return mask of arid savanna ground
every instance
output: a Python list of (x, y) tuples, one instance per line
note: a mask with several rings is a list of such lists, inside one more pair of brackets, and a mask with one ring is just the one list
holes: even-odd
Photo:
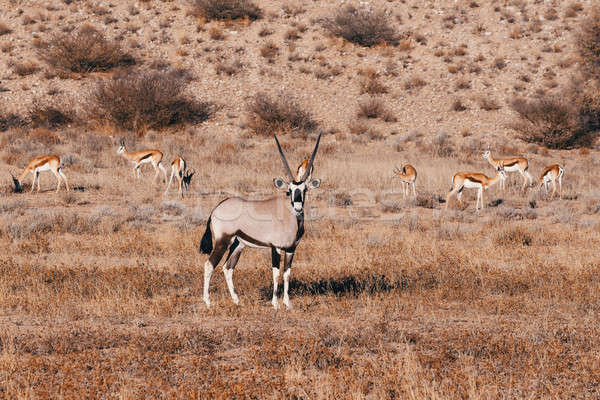
[[(510, 104), (516, 98), (560, 94), (579, 72), (582, 63), (574, 42), (593, 1), (375, 1), (354, 5), (383, 11), (398, 34), (397, 43), (362, 47), (330, 34), (326, 22), (343, 3), (326, 1), (257, 1), (261, 18), (208, 20), (188, 1), (0, 1), (0, 398), (250, 398), (261, 399), (598, 398), (600, 394), (600, 208), (596, 177), (600, 162), (596, 145), (560, 151), (520, 140), (514, 125), (519, 119)], [(272, 280), (270, 251), (246, 249), (233, 275), (241, 305), (232, 304), (220, 267), (213, 276), (210, 309), (201, 302), (204, 256), (197, 250), (211, 209), (230, 194), (259, 199), (276, 194), (271, 179), (285, 174), (271, 135), (262, 132), (253, 112), (258, 92), (284, 102), (291, 98), (314, 126), (284, 127), (277, 131), (289, 161), (295, 166), (311, 152), (318, 130), (324, 131), (312, 176), (322, 179), (321, 188), (308, 193), (306, 232), (294, 259), (290, 292), (293, 309), (275, 311), (271, 305)], [(131, 127), (100, 112), (93, 98), (101, 83), (132, 71), (160, 71), (172, 68), (185, 78), (185, 96), (212, 105), (203, 123), (184, 121), (157, 128), (138, 121)], [(447, 211), (444, 202), (455, 171), (495, 172), (480, 155), (488, 148), (497, 156), (525, 155), (536, 183), (542, 168), (557, 162), (565, 168), (562, 197), (553, 199), (531, 187), (521, 193), (521, 175), (511, 172), (505, 193), (496, 186), (484, 192), (485, 209), (475, 213), (475, 191), (467, 189), (461, 204), (452, 198)], [(126, 51), (136, 64), (124, 59), (100, 71), (87, 66), (76, 72), (47, 58), (52, 38), (74, 34), (87, 23)], [(141, 181), (134, 178), (130, 164), (115, 152), (122, 137), (130, 151), (147, 148), (161, 149), (168, 170), (173, 157), (182, 156), (196, 172), (186, 197), (179, 198), (174, 187), (165, 195), (163, 182), (152, 185), (153, 169), (145, 164)], [(72, 191), (55, 193), (56, 178), (43, 171), (41, 192), (29, 193), (31, 175), (24, 180), (25, 193), (13, 193), (9, 172), (17, 176), (32, 157), (42, 154), (59, 154)], [(404, 196), (392, 169), (409, 162), (418, 170), (417, 197)], [(378, 101), (374, 118), (365, 117), (364, 103)], [(65, 112), (67, 121), (49, 113), (47, 104)]]

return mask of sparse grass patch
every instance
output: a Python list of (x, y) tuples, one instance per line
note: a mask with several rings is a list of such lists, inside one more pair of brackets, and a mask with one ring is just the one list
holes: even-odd
[(249, 102), (247, 108), (249, 116), (249, 128), (254, 132), (260, 135), (270, 135), (276, 132), (287, 133), (294, 131), (312, 132), (318, 127), (319, 123), (313, 119), (312, 115), (307, 111), (303, 109), (295, 98), (288, 93), (277, 96), (273, 96), (263, 93), (257, 93)]
[(124, 52), (117, 41), (111, 41), (105, 38), (105, 35), (101, 31), (90, 25), (85, 25), (73, 33), (71, 33), (55, 36), (47, 43), (38, 50), (39, 56), (51, 66), (60, 70), (82, 73), (97, 71), (106, 71), (119, 66), (127, 66), (135, 64), (135, 59), (130, 55)]
[(26, 76), (31, 75), (39, 71), (39, 67), (35, 62), (31, 61), (25, 61), (27, 62), (22, 62), (11, 63), (11, 66), (14, 72), (18, 75), (22, 77)]
[(323, 24), (326, 30), (335, 36), (340, 36), (348, 41), (362, 46), (369, 47), (384, 43), (391, 45), (397, 45), (400, 40), (400, 36), (390, 23), (389, 19), (384, 11), (378, 10), (359, 9), (348, 5), (337, 11), (332, 17), (325, 20)]
[(50, 129), (54, 129), (74, 122), (74, 113), (71, 107), (67, 106), (64, 100), (55, 100), (52, 102), (42, 100), (36, 97), (33, 101), (31, 106), (28, 111), (28, 117), (34, 127), (41, 127)]
[(590, 12), (590, 16), (583, 21), (580, 26), (580, 30), (576, 35), (576, 45), (581, 56), (584, 64), (588, 72), (595, 78), (600, 80), (600, 6), (594, 6)]

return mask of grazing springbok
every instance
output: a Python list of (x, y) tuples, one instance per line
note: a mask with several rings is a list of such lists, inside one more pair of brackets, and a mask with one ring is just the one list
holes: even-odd
[[(490, 150), (483, 152), (482, 157), (485, 159), (496, 169), (501, 166), (503, 167), (505, 172), (514, 172), (518, 171), (522, 176), (524, 180), (523, 183), (522, 190), (526, 189), (528, 182), (531, 186), (533, 179), (528, 171), (528, 160), (522, 157), (508, 158), (504, 158), (494, 159), (492, 156)], [(505, 186), (505, 182), (506, 178), (502, 178), (501, 188), (504, 192)]]
[(66, 175), (62, 172), (61, 162), (58, 156), (52, 155), (43, 155), (35, 158), (30, 161), (21, 175), (17, 179), (11, 174), (15, 188), (15, 192), (21, 192), (23, 180), (29, 172), (32, 174), (33, 178), (31, 189), (32, 193), (37, 178), (37, 191), (40, 192), (40, 172), (45, 171), (50, 171), (57, 177), (57, 185), (56, 192), (60, 191), (59, 190), (63, 180), (67, 191), (69, 191)]
[(552, 182), (553, 190), (549, 200), (552, 200), (555, 194), (556, 190), (556, 182), (558, 179), (559, 187), (559, 197), (563, 198), (562, 197), (562, 179), (564, 172), (564, 168), (557, 164), (553, 164), (545, 168), (540, 176), (539, 181), (538, 189), (539, 191), (543, 185), (547, 194), (549, 190), (549, 183)]
[(506, 174), (502, 166), (497, 168), (497, 173), (495, 177), (490, 178), (481, 173), (461, 172), (454, 175), (452, 179), (452, 188), (447, 197), (445, 207), (447, 210), (450, 197), (457, 192), (457, 199), (461, 201), (462, 192), (464, 188), (477, 188), (478, 190), (476, 204), (476, 211), (479, 210), (479, 204), (481, 204), (481, 208), (484, 208), (483, 195), (483, 190), (495, 185), (500, 180), (506, 178)]
[(401, 183), (403, 183), (403, 189), (404, 189), (403, 193), (405, 197), (409, 190), (409, 186), (412, 186), (413, 196), (416, 197), (416, 193), (415, 184), (417, 176), (417, 172), (415, 168), (409, 164), (405, 164), (401, 170), (396, 167), (394, 170), (394, 176), (400, 179)]
[(133, 170), (134, 176), (140, 179), (140, 168), (143, 163), (151, 163), (155, 170), (155, 175), (153, 180), (153, 184), (155, 183), (157, 178), (159, 175), (159, 169), (163, 172), (166, 184), (167, 180), (167, 174), (165, 169), (161, 163), (164, 154), (158, 150), (152, 149), (136, 151), (130, 154), (126, 149), (124, 140), (120, 140), (120, 145), (116, 154), (120, 154), (135, 165)]
[(179, 187), (178, 192), (183, 199), (183, 189), (189, 190), (189, 186), (192, 177), (195, 173), (194, 169), (187, 170), (187, 164), (184, 159), (180, 157), (176, 157), (171, 164), (171, 175), (166, 189), (165, 194), (168, 192), (174, 176), (176, 176), (179, 183)]
[[(291, 308), (288, 291), (293, 257), (296, 249), (304, 233), (304, 206), (307, 190), (320, 187), (320, 179), (309, 179), (321, 137), (320, 133), (309, 161), (301, 164), (297, 172), (302, 174), (294, 177), (276, 136), (274, 138), (289, 182), (281, 178), (275, 178), (273, 182), (276, 188), (285, 191), (286, 195), (282, 195), (265, 200), (248, 200), (237, 197), (225, 199), (214, 208), (208, 220), (206, 230), (201, 240), (200, 249), (203, 253), (210, 255), (204, 266), (204, 282), (203, 301), (210, 307), (209, 286), (212, 273), (227, 250), (229, 250), (223, 269), (228, 288), (234, 303), (238, 305), (239, 299), (234, 289), (233, 278), (233, 271), (245, 246), (271, 249), (273, 280), (273, 291), (272, 304), (275, 309), (279, 307), (277, 292), (281, 257), (283, 256), (284, 271), (283, 276), (284, 285), (283, 302), (287, 308)], [(212, 239), (213, 234), (215, 238), (214, 248)]]

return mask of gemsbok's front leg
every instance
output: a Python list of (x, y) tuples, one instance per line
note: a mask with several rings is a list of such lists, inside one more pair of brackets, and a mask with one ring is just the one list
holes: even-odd
[(281, 256), (279, 252), (276, 248), (272, 247), (271, 251), (272, 253), (272, 262), (273, 284), (273, 291), (272, 304), (276, 311), (279, 307), (277, 296), (278, 284), (280, 272), (280, 264)]
[(295, 253), (289, 253), (285, 253), (284, 271), (283, 275), (284, 285), (283, 304), (289, 309), (293, 308), (292, 307), (289, 297), (289, 278), (291, 273), (292, 261)]
[(214, 248), (204, 266), (204, 278), (203, 299), (206, 305), (210, 307), (209, 291), (209, 287), (212, 274), (214, 270), (215, 266), (217, 266), (221, 259), (227, 249), (227, 246), (222, 239), (222, 241), (217, 241)]
[(244, 246), (236, 237), (232, 243), (229, 249), (229, 253), (227, 257), (226, 261), (223, 266), (223, 270), (228, 288), (233, 301), (236, 305), (239, 304), (239, 299), (234, 289), (233, 278), (233, 272), (236, 265), (238, 261)]

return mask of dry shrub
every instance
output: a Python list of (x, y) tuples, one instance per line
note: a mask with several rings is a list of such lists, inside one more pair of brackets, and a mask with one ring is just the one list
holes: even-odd
[(53, 67), (60, 70), (82, 73), (96, 71), (105, 71), (117, 67), (135, 64), (134, 58), (122, 50), (118, 41), (111, 41), (105, 38), (104, 34), (91, 25), (84, 25), (76, 32), (53, 37), (50, 41), (42, 46), (38, 51), (40, 57)]
[(387, 109), (382, 100), (374, 98), (369, 99), (359, 103), (357, 114), (357, 118), (378, 118), (383, 120), (387, 122), (391, 122), (396, 121), (396, 119), (391, 112)]
[(600, 79), (600, 6), (595, 6), (591, 11), (590, 16), (583, 21), (581, 25), (580, 31), (576, 36), (576, 44), (587, 71), (593, 75), (596, 79)]
[(416, 88), (420, 88), (426, 86), (427, 82), (420, 77), (418, 76), (414, 76), (405, 81), (404, 85), (404, 89), (407, 90), (411, 90)]
[(517, 99), (512, 102), (512, 108), (519, 114), (521, 121), (513, 126), (519, 132), (523, 140), (534, 143), (538, 143), (552, 149), (565, 149), (591, 145), (597, 138), (600, 131), (600, 90), (598, 82), (590, 80), (573, 88), (558, 96), (544, 97), (528, 101), (523, 99)]
[(3, 22), (0, 22), (0, 36), (5, 35), (12, 33), (12, 29), (10, 29), (10, 27)]
[(360, 84), (360, 93), (362, 94), (366, 93), (371, 94), (383, 94), (388, 93), (389, 90), (388, 87), (383, 84), (374, 76), (364, 79)]
[(213, 103), (200, 101), (187, 97), (184, 93), (188, 86), (190, 79), (189, 75), (183, 71), (178, 70), (162, 71), (142, 71), (136, 70), (114, 76), (112, 79), (99, 82), (90, 94), (90, 116), (99, 120), (103, 120), (112, 124), (119, 128), (139, 132), (143, 132), (148, 129), (159, 129), (174, 125), (203, 122), (210, 118), (216, 110)]
[(219, 62), (216, 66), (215, 70), (218, 75), (224, 74), (229, 76), (233, 76), (239, 72), (243, 69), (244, 65), (239, 59), (237, 59), (230, 63)]
[(274, 42), (270, 41), (261, 46), (260, 51), (261, 56), (269, 60), (269, 62), (273, 62), (274, 58), (279, 54), (279, 48)]
[(446, 132), (441, 132), (431, 140), (431, 155), (438, 157), (450, 157), (454, 152), (454, 148), (449, 136)]
[(196, 16), (205, 18), (207, 20), (232, 20), (246, 18), (250, 20), (256, 20), (262, 18), (263, 14), (262, 10), (252, 2), (247, 0), (196, 0), (192, 2), (192, 14)]
[(313, 119), (312, 115), (301, 107), (292, 95), (283, 93), (276, 97), (272, 97), (259, 91), (250, 101), (247, 107), (249, 115), (249, 128), (257, 134), (265, 135), (269, 135), (276, 132), (286, 132), (295, 131), (312, 132), (318, 127), (319, 123)]
[(36, 73), (39, 69), (38, 65), (34, 62), (30, 61), (29, 61), (24, 62), (10, 63), (12, 64), (11, 66), (14, 72), (21, 77), (30, 75)]
[(483, 96), (478, 99), (478, 101), (481, 109), (488, 111), (495, 111), (501, 108), (501, 107), (497, 102), (496, 100), (488, 97), (483, 97)]
[(389, 19), (385, 12), (380, 10), (375, 11), (364, 9), (358, 9), (349, 5), (335, 12), (333, 17), (326, 19), (323, 23), (324, 28), (333, 35), (342, 37), (348, 41), (362, 46), (369, 47), (384, 43), (391, 45), (398, 45), (400, 37), (389, 21)]
[(55, 101), (51, 103), (45, 102), (38, 98), (34, 99), (30, 108), (28, 111), (28, 117), (34, 127), (41, 127), (50, 129), (54, 129), (71, 123), (74, 121), (74, 113), (70, 107), (58, 101)]
[(461, 99), (458, 98), (453, 101), (451, 109), (458, 112), (467, 110), (468, 108), (463, 102)]
[(0, 114), (0, 132), (3, 132), (9, 129), (14, 128), (23, 127), (27, 125), (27, 121), (18, 115), (13, 113), (9, 113), (7, 114)]

